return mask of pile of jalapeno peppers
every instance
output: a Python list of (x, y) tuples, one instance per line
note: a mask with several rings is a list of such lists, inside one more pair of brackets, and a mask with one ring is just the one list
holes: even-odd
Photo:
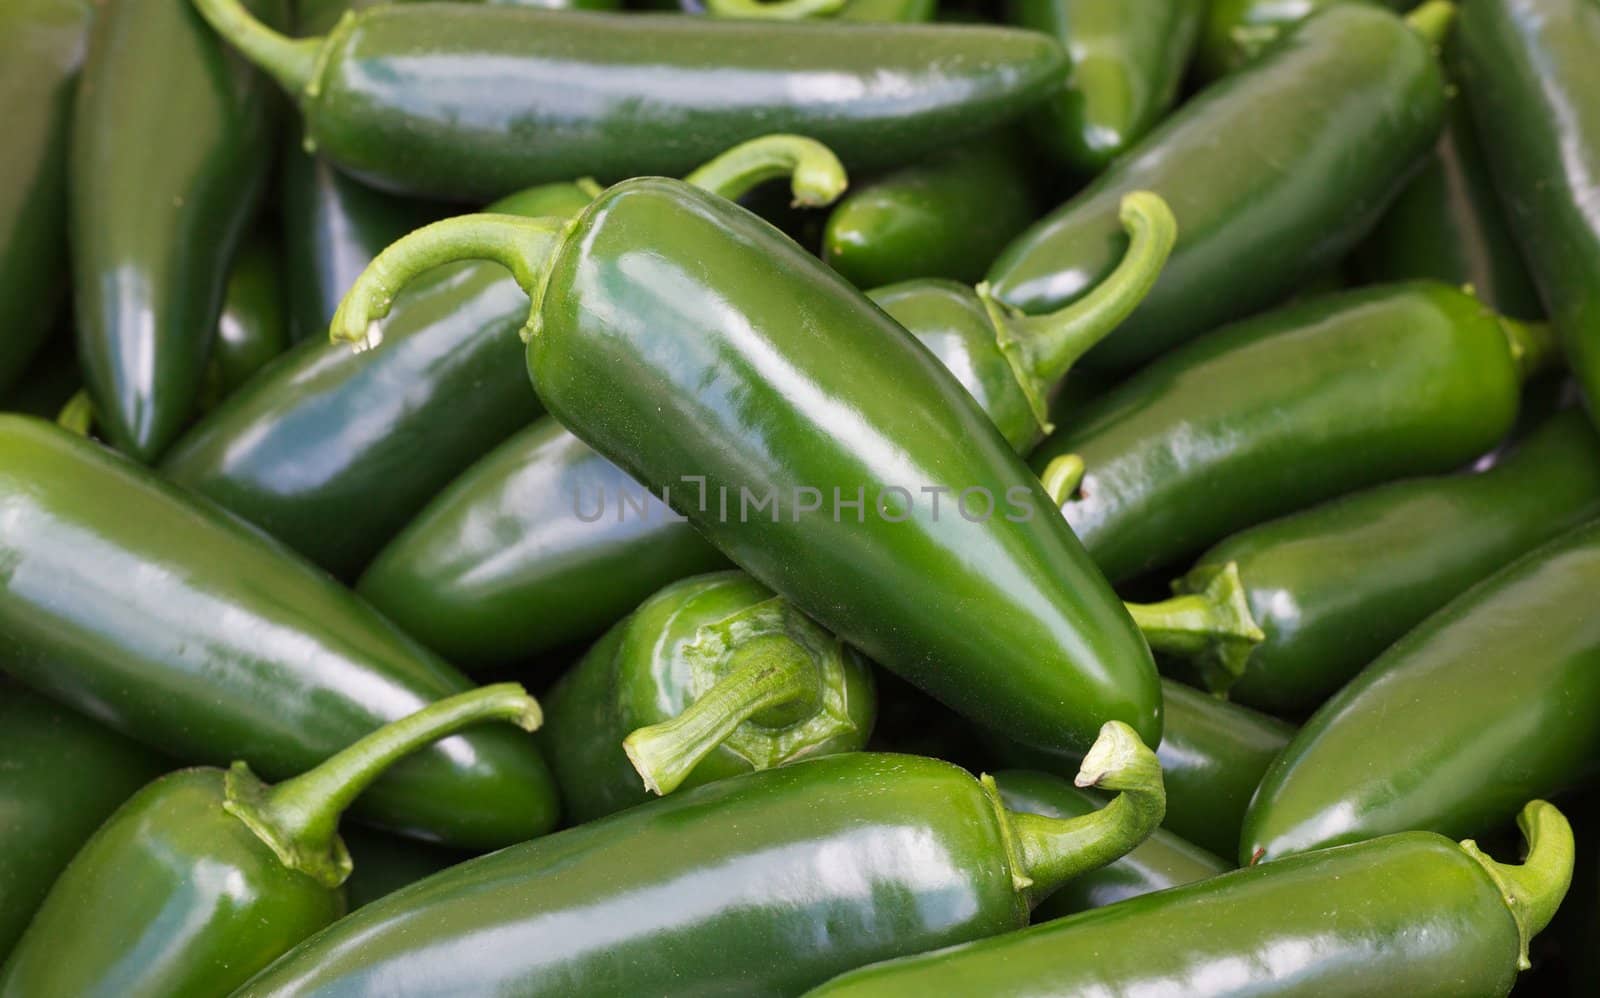
[(299, 996), (1583, 995), (1600, 987), (1600, 0), (0, 0), (0, 509), (0, 998)]

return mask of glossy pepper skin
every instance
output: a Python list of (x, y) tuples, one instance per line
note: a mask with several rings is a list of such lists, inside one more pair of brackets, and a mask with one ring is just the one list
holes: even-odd
[(742, 572), (723, 572), (686, 579), (665, 588), (609, 632), (544, 696), (548, 719), (539, 739), (560, 787), (566, 818), (573, 823), (588, 821), (646, 801), (649, 797), (816, 755), (855, 751), (865, 747), (876, 712), (870, 666), (856, 653)]
[(902, 167), (856, 187), (833, 208), (823, 230), (822, 259), (859, 288), (873, 288), (915, 278), (942, 278), (971, 283), (979, 279), (996, 254), (1036, 217), (1034, 184), (1026, 151), (1013, 135), (989, 134), (937, 157)]
[[(1229, 863), (1165, 830), (1159, 828), (1139, 846), (1107, 866), (1074, 878), (1043, 900), (1032, 911), (1033, 924), (1217, 876), (1233, 868)], [(1098, 797), (1079, 789), (1066, 779), (1038, 771), (1012, 770), (995, 773), (993, 777), (1008, 810), (1069, 819), (1092, 812), (1103, 804)]]
[[(347, 297), (334, 324), (335, 336), (360, 340), (371, 335), (389, 297), (410, 275), (452, 259), (490, 254), (511, 266), (536, 297), (527, 357), (531, 378), (551, 414), (641, 482), (670, 491), (670, 500), (730, 559), (844, 640), (958, 710), (1036, 745), (1085, 747), (1102, 719), (1125, 720), (1153, 743), (1160, 737), (1160, 695), (1150, 654), (1134, 624), (1025, 466), (957, 379), (887, 316), (820, 262), (740, 207), (676, 181), (644, 177), (603, 192), (576, 222), (563, 227), (491, 215), (457, 218), (420, 231), (385, 251)], [(926, 489), (985, 490), (995, 503), (986, 517), (969, 492), (968, 516), (935, 515)], [(721, 502), (768, 501), (770, 511), (741, 516)]]
[(1061, 509), (1101, 569), (1116, 582), (1195, 553), (1233, 532), (1355, 489), (1402, 476), (1447, 471), (1469, 462), (1496, 444), (1513, 427), (1522, 375), (1543, 361), (1543, 330), (1498, 317), (1473, 297), (1440, 283), (1418, 282), (1369, 288), (1303, 301), (1217, 331), (1160, 359), (1103, 397), (1036, 451), (1032, 462), (1042, 470), (1056, 457), (1075, 453), (1087, 467), (1077, 494)]
[[(215, 762), (241, 757), (269, 778), (302, 772), (372, 729), (472, 686), (463, 676), (418, 646), (326, 576), (232, 517), (79, 437), (30, 417), (0, 416), (0, 562), (7, 568), (7, 586), (0, 593), (0, 651), (13, 677), (185, 762)], [(555, 787), (534, 745), (502, 731), (482, 731), (450, 739), (399, 764), (365, 795), (357, 808), (367, 819), (399, 831), (468, 847), (493, 848), (546, 831), (556, 822)]]
[[(1164, 827), (1183, 839), (1221, 856), (1230, 857), (1237, 852), (1240, 832), (1252, 795), (1275, 757), (1288, 745), (1296, 729), (1281, 720), (1198, 691), (1174, 680), (1162, 680), (1165, 728), (1158, 752), (1168, 799)], [(987, 738), (992, 752), (1004, 765), (1069, 776), (1078, 765), (1078, 758), (1070, 753), (1044, 753), (992, 735)]]
[(1293, 26), (1325, 8), (1342, 3), (1362, 3), (1375, 4), (1377, 0), (1209, 0), (1203, 21), (1196, 53), (1196, 73), (1202, 80), (1214, 80), (1240, 69), (1255, 60)]
[(271, 241), (258, 237), (246, 243), (237, 254), (227, 279), (221, 311), (219, 315), (202, 398), (202, 407), (210, 408), (245, 384), (254, 375), (288, 349), (290, 338), (282, 269), (277, 246)]
[(1224, 564), (1236, 564), (1252, 615), (1266, 639), (1214, 672), (1235, 682), (1221, 684), (1234, 701), (1293, 715), (1316, 707), (1407, 631), (1468, 588), (1539, 545), (1600, 514), (1600, 440), (1579, 412), (1569, 411), (1552, 418), (1488, 470), (1472, 474), (1413, 479), (1358, 493), (1239, 533), (1210, 549), (1174, 587), (1181, 592), (1200, 587)]
[(1600, 402), (1600, 212), (1596, 209), (1595, 179), (1600, 173), (1600, 59), (1600, 7), (1590, 0), (1490, 0), (1466, 4), (1460, 29), (1463, 86), (1483, 133), (1496, 137), (1485, 146), (1494, 178), (1526, 260), (1556, 328), (1562, 335), (1568, 362), (1585, 390), (1592, 416)]
[(1305, 280), (1339, 260), (1369, 231), (1437, 138), (1444, 117), (1444, 85), (1429, 43), (1404, 21), (1381, 9), (1337, 6), (1303, 23), (1258, 62), (1214, 85), (1184, 104), (1086, 188), (1020, 236), (997, 259), (987, 275), (997, 300), (1028, 313), (1048, 312), (1074, 300), (1104, 278), (1126, 245), (1116, 218), (1119, 201), (1129, 190), (1152, 190), (1167, 200), (1176, 216), (1181, 237), (1160, 279), (1134, 315), (1086, 356), (1084, 363), (1123, 372), (1200, 333), (1284, 298)]
[[(1600, 708), (1600, 625), (1593, 602), (1600, 579), (1600, 523), (1589, 523), (1528, 554), (1455, 599), (1389, 648), (1314, 714), (1266, 774), (1246, 817), (1239, 852), (1242, 861), (1279, 856), (1415, 828), (1453, 835), (1486, 833), (1515, 812), (1519, 797), (1562, 790), (1593, 774), (1600, 754), (1600, 731), (1592, 722)], [(1405, 738), (1381, 737), (1404, 716)]]
[(67, 282), (66, 167), (70, 112), (92, 10), (90, 0), (13, 0), (0, 11), (0, 106), (7, 109), (6, 141), (0, 148), (0, 398), (16, 384), (52, 329)]
[(1197, 37), (1207, 0), (1008, 0), (1007, 21), (1055, 37), (1068, 53), (1070, 68), (1065, 85), (1028, 116), (1034, 134), (1053, 156), (1079, 176), (1093, 177), (1136, 143), (1172, 107)]
[(1159, 814), (1159, 788), (1148, 785), (1155, 762), (1123, 726), (1136, 760), (1106, 786), (1137, 786), (1094, 815), (1069, 821), (1014, 814), (1001, 807), (997, 793), (956, 766), (915, 756), (861, 753), (828, 756), (726, 779), (462, 864), (374, 903), (315, 936), (241, 989), (240, 998), (322, 992), (347, 995), (512, 994), (527, 997), (602, 990), (614, 995), (689, 996), (715, 991), (757, 996), (794, 994), (848, 968), (877, 959), (1020, 928), (1027, 923), (1031, 890), (1044, 893), (1069, 876), (1108, 863), (1143, 838)]
[(79, 848), (117, 807), (169, 765), (149, 750), (36, 694), (0, 681), (0, 839), (5, 843), (0, 852), (0, 966), (59, 874)]
[(1499, 998), (1509, 993), (1520, 969), (1527, 969), (1527, 941), (1547, 924), (1566, 893), (1572, 875), (1573, 839), (1565, 818), (1550, 804), (1534, 800), (1522, 813), (1530, 857), (1521, 867), (1497, 863), (1469, 841), (1458, 844), (1432, 833), (1406, 833), (1254, 867), (1041, 925), (1022, 932), (861, 969), (808, 993), (817, 998), (883, 998), (937, 994), (1028, 996), (1095, 994), (1280, 995), (1356, 996), (1378, 993), (1437, 998)]
[[(648, 174), (679, 175), (722, 149), (773, 131), (805, 134), (833, 148), (853, 171), (905, 162), (1015, 116), (1054, 87), (1065, 62), (1060, 46), (1038, 35), (995, 28), (905, 24), (842, 24), (824, 20), (777, 25), (751, 20), (529, 11), (496, 6), (427, 4), (372, 8), (349, 19), (324, 40), (294, 42), (244, 22), (237, 0), (194, 0), (214, 25), (271, 72), (299, 102), (308, 137), (340, 168), (379, 187), (427, 196), (487, 200), (532, 184), (591, 174), (605, 180)], [(616, 84), (646, 69), (650, 72), (652, 101), (642, 113), (634, 90)], [(481, 86), (485, 65), (494, 65), (492, 86)], [(854, 99), (838, 100), (843, 87)]]
[[(554, 422), (547, 419), (519, 433), (455, 481), (376, 557), (357, 585), (361, 593), (402, 626), (451, 660), (468, 665), (505, 664), (560, 643), (595, 635), (668, 582), (727, 565), (715, 547), (650, 491)], [(873, 291), (868, 296), (954, 375), (1013, 447), (1024, 452), (1039, 440), (1050, 420), (1045, 403), (1077, 353), (1116, 325), (1154, 280), (1172, 245), (1175, 229), (1163, 205), (1135, 196), (1125, 219), (1134, 239), (1118, 270), (1092, 294), (1061, 315), (1020, 320), (994, 308), (975, 289), (944, 280), (913, 280)]]
[[(352, 579), (381, 547), (452, 478), (539, 413), (538, 400), (527, 391), (513, 328), (526, 311), (525, 295), (490, 265), (466, 263), (430, 275), (399, 302), (400, 311), (386, 329), (387, 348), (368, 358), (325, 342), (305, 346), (183, 438), (162, 466), (165, 474), (257, 524), (336, 575)], [(846, 187), (845, 171), (828, 149), (808, 139), (770, 134), (725, 151), (690, 174), (690, 180), (731, 197), (765, 180), (786, 176), (798, 203), (829, 203)], [(497, 213), (565, 218), (578, 214), (600, 191), (591, 180), (530, 187), (490, 206)]]
[(539, 706), (513, 683), (470, 691), (429, 706), (358, 741), (309, 772), (271, 787), (239, 761), (229, 769), (183, 769), (149, 784), (130, 799), (87, 842), (64, 871), (0, 973), (0, 994), (10, 998), (223, 998), (282, 953), (345, 913), (344, 884), (352, 860), (337, 830), (341, 812), (360, 790), (405, 754), (473, 724), (499, 719), (531, 730), (539, 721)]
[(1429, 161), (1392, 204), (1370, 237), (1355, 253), (1355, 270), (1374, 282), (1429, 278), (1458, 286), (1471, 286), (1476, 296), (1495, 309), (1516, 318), (1535, 319), (1544, 316), (1544, 308), (1517, 247), (1510, 223), (1495, 191), (1478, 133), (1463, 94), (1452, 95), (1444, 130)]
[[(192, 416), (199, 397), (230, 262), (263, 190), (271, 157), (275, 101), (271, 82), (221, 42), (192, 8), (162, 0), (120, 0), (98, 8), (74, 110), (69, 175), (69, 210), (79, 357), (101, 431), (116, 448), (147, 464), (161, 457)], [(256, 0), (253, 10), (277, 24), (285, 23), (284, 0)]]

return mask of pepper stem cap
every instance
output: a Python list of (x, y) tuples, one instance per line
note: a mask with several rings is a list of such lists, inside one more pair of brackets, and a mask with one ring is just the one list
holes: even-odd
[(506, 683), (487, 686), (441, 700), (367, 735), (304, 774), (271, 786), (258, 779), (244, 762), (235, 762), (224, 777), (224, 810), (240, 819), (271, 849), (285, 866), (302, 872), (330, 888), (336, 888), (349, 876), (352, 866), (348, 851), (337, 833), (339, 818), (356, 797), (401, 757), (468, 726), (489, 721), (507, 721), (532, 732), (543, 720), (539, 706), (518, 683)]
[(774, 19), (802, 19), (833, 14), (843, 8), (846, 0), (705, 0), (705, 6), (708, 13), (718, 17)]
[(1552, 804), (1537, 799), (1527, 803), (1518, 815), (1517, 823), (1527, 841), (1527, 857), (1521, 865), (1501, 864), (1487, 855), (1470, 839), (1461, 841), (1460, 847), (1483, 867), (1498, 888), (1518, 928), (1519, 938), (1518, 969), (1530, 969), (1529, 941), (1549, 924), (1569, 889), (1573, 872), (1575, 845), (1571, 827), (1564, 815)]
[(1406, 23), (1435, 49), (1441, 46), (1447, 37), (1458, 15), (1458, 6), (1451, 0), (1430, 0), (1418, 6), (1405, 16)]
[(68, 399), (57, 414), (56, 423), (61, 427), (78, 436), (87, 437), (90, 432), (95, 414), (92, 400), (86, 389), (80, 389)]
[(1252, 615), (1236, 561), (1199, 567), (1174, 584), (1175, 596), (1154, 604), (1125, 604), (1152, 650), (1194, 661), (1209, 690), (1222, 695), (1242, 676), (1252, 650), (1266, 637)]
[(1151, 191), (1134, 191), (1122, 197), (1119, 216), (1130, 241), (1126, 252), (1110, 276), (1074, 303), (1049, 314), (1029, 315), (996, 299), (986, 281), (975, 288), (994, 326), (997, 344), (1028, 400), (1042, 435), (1054, 430), (1048, 418), (1048, 397), (1080, 357), (1124, 322), (1153, 288), (1177, 241), (1178, 224), (1166, 200)]

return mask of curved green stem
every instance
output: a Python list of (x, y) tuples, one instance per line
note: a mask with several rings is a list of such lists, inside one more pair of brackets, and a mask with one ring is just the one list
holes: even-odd
[(1443, 44), (1453, 25), (1458, 13), (1457, 5), (1451, 0), (1429, 0), (1411, 11), (1405, 18), (1410, 27), (1433, 46), (1437, 48)]
[(537, 333), (538, 308), (548, 264), (569, 223), (558, 219), (491, 214), (471, 214), (443, 220), (413, 231), (383, 250), (365, 269), (342, 300), (331, 323), (331, 339), (356, 344), (358, 350), (370, 349), (382, 341), (377, 322), (386, 316), (398, 291), (422, 272), (450, 263), (478, 259), (496, 262), (507, 268), (532, 301), (528, 321), (523, 330), (524, 340)]
[(1510, 352), (1520, 378), (1523, 382), (1549, 368), (1558, 361), (1560, 355), (1554, 330), (1548, 323), (1523, 321), (1501, 316), (1497, 318), (1507, 338)]
[(79, 436), (88, 437), (95, 417), (92, 401), (86, 389), (80, 389), (61, 407), (55, 422), (63, 428)]
[(1064, 507), (1071, 499), (1080, 486), (1087, 467), (1080, 455), (1069, 453), (1053, 458), (1040, 475), (1041, 483), (1046, 493), (1058, 507)]
[[(648, 791), (661, 795), (672, 793), (686, 780), (697, 765), (743, 724), (776, 707), (804, 708), (818, 702), (821, 681), (816, 664), (808, 651), (787, 636), (773, 634), (760, 636), (737, 647), (728, 658), (732, 670), (674, 719), (634, 730), (625, 739), (622, 746)], [(795, 720), (792, 709), (783, 716), (770, 718), (777, 727)]]
[(303, 39), (292, 39), (272, 29), (253, 16), (239, 0), (191, 0), (202, 17), (227, 41), (241, 52), (253, 63), (271, 75), (291, 96), (313, 92), (324, 48), (339, 31), (329, 36)]
[(1118, 792), (1118, 796), (1094, 812), (1074, 818), (1059, 818), (1005, 810), (991, 776), (981, 778), (996, 806), (1013, 863), (1013, 882), (1018, 891), (1029, 890), (1031, 900), (1045, 897), (1066, 881), (1116, 860), (1139, 845), (1159, 826), (1165, 815), (1166, 796), (1158, 758), (1129, 726), (1119, 721), (1107, 721), (1084, 759), (1074, 782), (1080, 789), (1093, 787)]
[(792, 134), (771, 134), (741, 143), (723, 152), (685, 177), (685, 182), (731, 200), (736, 199), (763, 182), (781, 177), (792, 177), (791, 187), (795, 206), (818, 207), (830, 204), (842, 195), (848, 184), (845, 168), (830, 148), (816, 140)]
[(1153, 650), (1193, 661), (1210, 691), (1222, 694), (1242, 675), (1252, 650), (1266, 637), (1253, 617), (1235, 561), (1221, 565), (1202, 566), (1174, 584), (1175, 597), (1155, 604), (1124, 604)]
[(1056, 312), (1031, 317), (994, 299), (986, 282), (976, 288), (995, 328), (997, 343), (1027, 396), (1042, 435), (1053, 431), (1048, 416), (1048, 397), (1078, 359), (1125, 320), (1151, 291), (1177, 240), (1177, 221), (1164, 199), (1150, 191), (1136, 191), (1123, 196), (1119, 216), (1129, 238), (1129, 248), (1111, 275), (1086, 295)]
[(838, 12), (845, 4), (845, 0), (705, 0), (706, 10), (712, 15), (722, 17), (783, 19), (801, 19), (828, 15)]
[(1518, 816), (1518, 824), (1528, 844), (1527, 859), (1520, 865), (1501, 864), (1482, 852), (1472, 839), (1461, 841), (1461, 848), (1482, 866), (1497, 886), (1518, 927), (1520, 946), (1518, 968), (1529, 969), (1528, 947), (1530, 940), (1547, 926), (1567, 893), (1572, 877), (1575, 847), (1572, 831), (1567, 819), (1556, 807), (1542, 800), (1533, 800), (1526, 804)]
[(276, 853), (284, 864), (335, 888), (350, 874), (351, 860), (337, 832), (340, 816), (355, 798), (399, 758), (468, 726), (488, 721), (508, 721), (532, 732), (542, 721), (539, 705), (516, 683), (490, 685), (441, 700), (367, 735), (308, 772), (272, 787), (257, 779), (244, 762), (235, 762), (226, 775), (224, 809), (241, 820)]

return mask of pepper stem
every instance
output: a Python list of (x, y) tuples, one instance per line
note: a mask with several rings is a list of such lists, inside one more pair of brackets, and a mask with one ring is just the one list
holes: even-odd
[(245, 823), (287, 866), (306, 874), (331, 888), (341, 885), (351, 872), (351, 860), (337, 832), (340, 816), (356, 797), (401, 757), (468, 726), (487, 721), (504, 720), (532, 732), (542, 721), (539, 705), (516, 683), (505, 683), (483, 687), (439, 701), (367, 735), (308, 772), (272, 787), (264, 783), (242, 762), (235, 762), (225, 777), (225, 810)]
[(1070, 453), (1056, 457), (1049, 462), (1040, 477), (1042, 486), (1047, 494), (1058, 507), (1064, 507), (1078, 489), (1086, 471), (1086, 465), (1080, 455)]
[(704, 0), (707, 13), (720, 17), (784, 19), (799, 19), (828, 15), (838, 12), (844, 5), (846, 0)]
[(1429, 0), (1411, 11), (1405, 18), (1410, 27), (1435, 48), (1442, 45), (1453, 25), (1458, 13), (1457, 5), (1449, 0)]
[(743, 142), (723, 152), (685, 177), (685, 182), (731, 200), (736, 199), (763, 182), (781, 177), (790, 177), (794, 206), (818, 207), (830, 204), (843, 194), (848, 184), (845, 168), (830, 148), (814, 139), (792, 134), (772, 134)]
[(977, 294), (984, 303), (996, 332), (996, 341), (1028, 399), (1042, 435), (1054, 430), (1048, 418), (1048, 397), (1078, 359), (1125, 320), (1151, 291), (1177, 240), (1177, 222), (1167, 202), (1151, 191), (1134, 191), (1122, 197), (1119, 218), (1130, 239), (1128, 249), (1112, 274), (1085, 296), (1055, 312), (1033, 317), (995, 300), (986, 282), (976, 286)]
[[(815, 661), (805, 648), (783, 634), (767, 634), (740, 645), (729, 656), (731, 671), (675, 718), (632, 731), (623, 742), (624, 750), (648, 791), (662, 796), (678, 789), (701, 761), (726, 740), (741, 725), (774, 708), (793, 705), (802, 709), (814, 705), (820, 695), (820, 679)], [(772, 717), (774, 727), (793, 722), (793, 716)]]
[(1172, 598), (1155, 604), (1125, 604), (1152, 650), (1194, 661), (1211, 692), (1224, 693), (1242, 674), (1252, 649), (1266, 637), (1251, 613), (1236, 561), (1219, 566), (1206, 566), (1190, 576)]
[(1520, 865), (1501, 864), (1482, 852), (1473, 840), (1464, 840), (1459, 844), (1467, 854), (1481, 864), (1498, 888), (1518, 927), (1520, 947), (1518, 966), (1521, 970), (1529, 969), (1528, 947), (1530, 940), (1548, 925), (1568, 891), (1572, 878), (1575, 845), (1572, 830), (1566, 818), (1556, 807), (1542, 800), (1534, 800), (1527, 803), (1518, 816), (1518, 824), (1527, 842), (1527, 859)]
[(992, 777), (985, 775), (980, 779), (997, 807), (1013, 864), (1013, 884), (1018, 891), (1028, 891), (1031, 900), (1045, 897), (1066, 881), (1116, 860), (1139, 845), (1159, 826), (1165, 815), (1166, 796), (1158, 758), (1129, 726), (1120, 721), (1107, 721), (1084, 759), (1074, 782), (1079, 789), (1093, 787), (1118, 792), (1118, 796), (1093, 813), (1071, 818), (1059, 818), (1005, 810)]
[(292, 39), (272, 29), (253, 16), (240, 0), (192, 0), (194, 6), (215, 31), (256, 65), (272, 76), (292, 96), (311, 91), (327, 37)]
[(92, 400), (86, 389), (78, 389), (58, 412), (56, 422), (59, 426), (79, 436), (87, 437), (93, 424), (94, 412)]
[(1554, 331), (1548, 323), (1522, 321), (1499, 315), (1498, 320), (1507, 338), (1511, 357), (1522, 382), (1547, 369), (1556, 361), (1559, 355)]
[(506, 214), (469, 214), (436, 222), (410, 233), (386, 248), (363, 271), (339, 305), (331, 324), (331, 339), (355, 344), (358, 350), (370, 349), (382, 341), (377, 322), (387, 315), (399, 290), (422, 272), (450, 263), (476, 259), (493, 261), (506, 267), (534, 303), (522, 335), (526, 340), (537, 332), (538, 305), (546, 271), (558, 242), (569, 223), (559, 219), (525, 217)]

